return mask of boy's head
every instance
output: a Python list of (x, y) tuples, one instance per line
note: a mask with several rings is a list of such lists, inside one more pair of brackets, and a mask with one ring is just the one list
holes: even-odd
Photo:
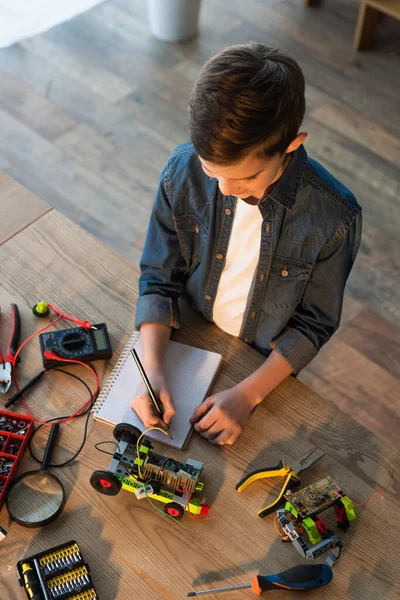
[(273, 48), (260, 43), (252, 42), (247, 44), (228, 47), (209, 60), (204, 66), (191, 92), (189, 107), (189, 120), (192, 142), (207, 175), (218, 179), (222, 194), (239, 196), (245, 198), (250, 196), (261, 197), (268, 186), (280, 176), (288, 158), (287, 154), (294, 151), (304, 140), (307, 134), (299, 133), (305, 110), (304, 79), (302, 72), (295, 60)]

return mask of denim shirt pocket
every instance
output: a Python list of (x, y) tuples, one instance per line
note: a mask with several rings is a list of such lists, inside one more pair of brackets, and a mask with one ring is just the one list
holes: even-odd
[(295, 308), (300, 302), (312, 272), (313, 266), (312, 264), (302, 262), (278, 256), (275, 255), (271, 268), (264, 299), (265, 306), (274, 309), (282, 309)]
[(182, 255), (187, 265), (187, 274), (190, 276), (199, 265), (201, 261), (201, 257), (203, 248), (203, 244), (207, 234), (204, 227), (193, 213), (189, 213), (178, 216), (174, 216), (174, 220)]

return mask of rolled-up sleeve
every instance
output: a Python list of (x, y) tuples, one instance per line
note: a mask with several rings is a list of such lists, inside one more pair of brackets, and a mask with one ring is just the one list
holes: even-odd
[(138, 330), (141, 324), (147, 322), (154, 322), (176, 328), (180, 328), (180, 317), (178, 300), (184, 289), (187, 267), (182, 255), (176, 230), (171, 206), (165, 186), (165, 169), (161, 176), (151, 216), (142, 257), (140, 262), (141, 274), (139, 281), (139, 297), (137, 301), (135, 326)]
[(361, 239), (362, 219), (360, 212), (346, 231), (333, 243), (323, 249), (315, 266), (301, 301), (291, 318), (286, 329), (272, 342), (271, 346), (289, 362), (295, 375), (310, 362), (338, 328), (340, 323), (345, 285), (358, 251)]

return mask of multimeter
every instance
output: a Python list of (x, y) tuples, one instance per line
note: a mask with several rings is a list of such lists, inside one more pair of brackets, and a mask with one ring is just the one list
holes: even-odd
[(44, 358), (44, 351), (51, 351), (62, 358), (86, 362), (110, 358), (112, 355), (112, 350), (106, 323), (99, 324), (95, 324), (93, 329), (87, 329), (79, 327), (42, 333), (39, 338), (43, 364), (46, 369), (61, 365), (58, 361)]

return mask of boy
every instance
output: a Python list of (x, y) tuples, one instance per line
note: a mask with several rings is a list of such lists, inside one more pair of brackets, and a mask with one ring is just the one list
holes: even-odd
[[(189, 119), (192, 143), (179, 146), (173, 151), (161, 176), (141, 262), (140, 293), (137, 305), (136, 326), (141, 332), (144, 367), (164, 407), (164, 422), (169, 423), (175, 411), (165, 380), (162, 363), (172, 328), (179, 328), (178, 298), (185, 292), (194, 308), (231, 335), (238, 336), (267, 358), (258, 370), (234, 387), (207, 398), (196, 410), (192, 418), (196, 430), (213, 444), (232, 444), (239, 436), (257, 405), (290, 374), (296, 374), (310, 362), (339, 326), (345, 284), (359, 247), (361, 232), (361, 209), (351, 192), (318, 163), (307, 156), (303, 143), (308, 135), (299, 130), (305, 113), (304, 80), (300, 67), (291, 57), (263, 44), (254, 42), (227, 48), (206, 63), (194, 85), (190, 98)], [(146, 426), (160, 424), (142, 387), (131, 405)]]

